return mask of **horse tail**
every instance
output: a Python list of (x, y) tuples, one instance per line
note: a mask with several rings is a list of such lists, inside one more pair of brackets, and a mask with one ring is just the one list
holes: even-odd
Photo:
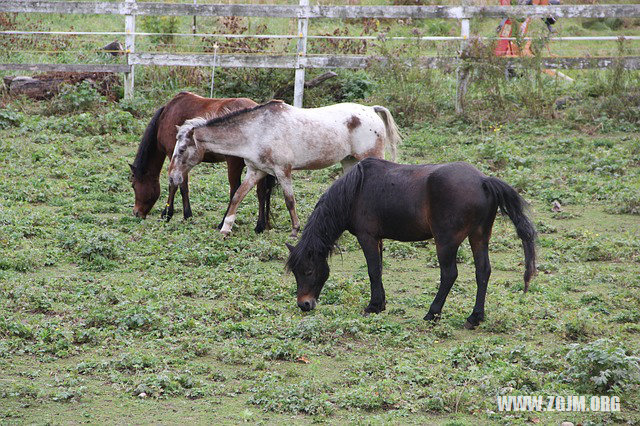
[(141, 176), (143, 175), (148, 164), (149, 157), (152, 150), (154, 150), (157, 145), (157, 136), (158, 124), (160, 116), (166, 107), (164, 106), (157, 110), (146, 128), (138, 148), (138, 150), (132, 167), (133, 171)]
[(387, 141), (390, 145), (390, 148), (392, 157), (392, 161), (396, 162), (397, 152), (397, 146), (402, 140), (399, 130), (393, 117), (389, 110), (387, 108), (380, 106), (373, 106), (374, 111), (380, 116), (384, 123), (386, 130), (386, 137)]
[(502, 213), (508, 215), (515, 227), (518, 235), (522, 241), (525, 258), (524, 291), (526, 293), (531, 279), (536, 273), (536, 231), (534, 226), (525, 213), (528, 207), (527, 202), (519, 195), (515, 189), (500, 179), (493, 177), (488, 177), (483, 180), (483, 185), (497, 203)]

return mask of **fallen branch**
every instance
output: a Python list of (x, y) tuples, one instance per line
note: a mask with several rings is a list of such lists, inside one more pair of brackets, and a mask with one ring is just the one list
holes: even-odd
[[(338, 75), (334, 72), (330, 71), (325, 73), (324, 73), (317, 77), (305, 82), (304, 87), (306, 89), (313, 88), (321, 84), (325, 81)], [(286, 94), (291, 92), (294, 88), (294, 84), (288, 84), (288, 85), (281, 87), (275, 92), (274, 97), (276, 99), (284, 98)]]

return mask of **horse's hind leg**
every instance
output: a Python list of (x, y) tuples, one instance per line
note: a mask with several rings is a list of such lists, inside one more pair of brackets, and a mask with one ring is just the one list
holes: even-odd
[(180, 191), (182, 199), (183, 211), (183, 216), (185, 220), (192, 217), (192, 211), (190, 205), (189, 195), (188, 176), (185, 176), (183, 183), (180, 186)]
[(439, 319), (443, 305), (456, 279), (458, 274), (456, 262), (456, 255), (461, 241), (456, 241), (451, 238), (442, 238), (435, 241), (443, 240), (447, 243), (440, 243), (436, 242), (437, 256), (439, 261), (441, 274), (440, 275), (440, 285), (434, 301), (433, 301), (427, 314), (424, 318), (426, 320), (435, 320)]
[(488, 246), (491, 228), (489, 226), (489, 232), (484, 232), (480, 230), (470, 235), (469, 240), (473, 254), (475, 267), (475, 272), (477, 287), (477, 292), (476, 299), (472, 314), (468, 317), (464, 328), (471, 329), (476, 327), (480, 322), (484, 320), (484, 306), (488, 282), (491, 272), (491, 268), (488, 253)]

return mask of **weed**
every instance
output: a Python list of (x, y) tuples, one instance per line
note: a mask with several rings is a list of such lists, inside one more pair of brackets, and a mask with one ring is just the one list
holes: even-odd
[(90, 81), (86, 80), (76, 85), (65, 84), (61, 86), (59, 92), (52, 101), (50, 105), (51, 110), (50, 113), (64, 113), (88, 111), (96, 108), (101, 104), (105, 102), (105, 99), (91, 83)]
[(640, 383), (640, 358), (628, 354), (627, 350), (608, 339), (601, 339), (585, 344), (572, 344), (566, 356), (569, 367), (565, 375), (565, 379), (571, 382), (575, 382), (581, 391), (595, 394), (623, 390)]

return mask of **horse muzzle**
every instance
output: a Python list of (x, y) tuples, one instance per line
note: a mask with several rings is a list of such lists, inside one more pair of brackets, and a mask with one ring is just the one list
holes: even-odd
[(301, 310), (307, 312), (313, 310), (316, 306), (317, 302), (315, 298), (311, 297), (306, 297), (298, 299), (298, 305)]
[(182, 175), (178, 174), (171, 174), (169, 177), (169, 184), (173, 186), (178, 186), (182, 184), (183, 183), (183, 179)]
[(134, 216), (138, 218), (145, 219), (146, 219), (146, 214), (142, 213), (138, 208), (134, 207), (133, 212)]

